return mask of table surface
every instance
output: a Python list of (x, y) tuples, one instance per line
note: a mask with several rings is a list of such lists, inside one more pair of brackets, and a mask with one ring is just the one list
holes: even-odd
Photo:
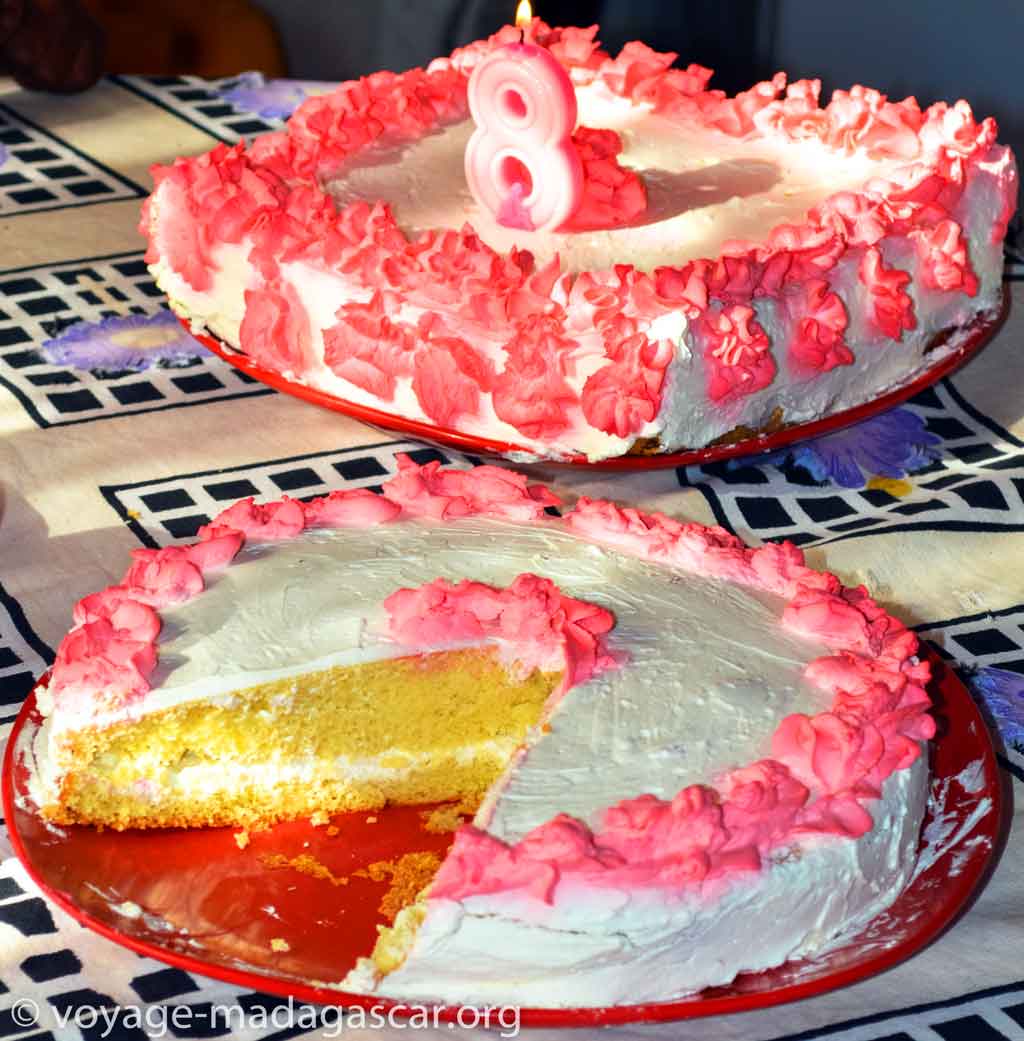
[[(44, 670), (69, 623), (72, 603), (122, 575), (130, 549), (184, 541), (224, 505), (240, 497), (311, 496), (336, 488), (374, 487), (394, 472), (396, 452), (468, 467), (475, 460), (394, 438), (256, 384), (179, 333), (146, 269), (136, 224), (151, 165), (274, 128), (307, 89), (302, 84), (116, 77), (82, 95), (58, 99), (0, 86), (0, 745), (34, 677)], [(969, 913), (931, 947), (880, 977), (796, 1005), (687, 1023), (603, 1031), (607, 1038), (768, 1039), (834, 1037), (844, 1041), (1024, 1038), (1024, 873), (1024, 822), (1013, 805), (1024, 784), (1024, 270), (1007, 265), (1007, 291), (1019, 297), (1004, 328), (968, 366), (889, 414), (771, 459), (631, 475), (531, 468), (565, 496), (603, 496), (732, 530), (749, 542), (789, 537), (849, 584), (863, 583), (954, 663), (993, 722), (1013, 821), (997, 870)], [(210, 1004), (270, 1009), (273, 1001), (145, 959), (87, 932), (39, 895), (14, 858), (0, 828), (0, 1037), (41, 1036), (16, 1022), (12, 1009), (19, 998), (38, 1002), (40, 1027), (59, 1039), (100, 1036), (56, 1021), (56, 1014), (91, 1005), (121, 1008), (118, 1039), (165, 1035), (160, 1020), (176, 1005), (192, 1008), (192, 1027), (167, 1027), (166, 1036), (212, 1036), (198, 1026)], [(253, 1015), (235, 1038), (322, 1036), (302, 1025)], [(404, 1036), (350, 1025), (344, 1037)], [(416, 1035), (453, 1036), (444, 1024)]]

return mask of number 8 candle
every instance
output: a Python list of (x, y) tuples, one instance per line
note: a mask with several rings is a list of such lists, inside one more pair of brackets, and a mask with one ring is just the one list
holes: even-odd
[(579, 207), (583, 192), (583, 169), (571, 137), (577, 118), (576, 95), (567, 71), (546, 49), (532, 44), (516, 43), (498, 48), (482, 60), (472, 73), (468, 87), (469, 108), (476, 127), (465, 152), (465, 170), (469, 187), (477, 202), (494, 215), (499, 224), (529, 230), (554, 230), (566, 222)]

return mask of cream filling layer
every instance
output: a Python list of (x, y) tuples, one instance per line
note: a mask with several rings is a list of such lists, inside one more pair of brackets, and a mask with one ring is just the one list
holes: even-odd
[[(254, 786), (262, 790), (270, 790), (295, 784), (311, 784), (333, 781), (350, 782), (353, 786), (411, 776), (420, 769), (450, 757), (460, 764), (491, 757), (497, 764), (507, 761), (518, 744), (515, 739), (489, 740), (470, 746), (429, 753), (395, 751), (388, 754), (389, 765), (382, 765), (379, 757), (339, 757), (332, 761), (314, 757), (298, 757), (258, 763), (243, 763), (231, 761), (203, 762), (159, 770), (159, 785), (148, 779), (145, 763), (140, 763), (138, 780), (129, 785), (113, 788), (140, 801), (158, 804), (170, 795), (194, 800), (198, 804)], [(402, 765), (395, 765), (395, 759), (406, 760)]]

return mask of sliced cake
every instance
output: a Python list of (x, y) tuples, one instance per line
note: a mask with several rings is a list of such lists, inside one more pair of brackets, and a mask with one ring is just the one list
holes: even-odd
[(928, 785), (924, 744), (934, 731), (915, 636), (867, 596), (807, 567), (795, 546), (748, 548), (724, 531), (585, 499), (558, 517), (553, 493), (494, 466), (451, 472), (405, 460), (381, 492), (337, 492), (312, 502), (238, 503), (216, 518), (192, 545), (140, 551), (121, 582), (80, 602), (39, 705), (46, 718), (31, 753), (32, 793), (43, 814), (56, 821), (125, 826), (244, 824), (359, 807), (454, 798), (481, 801), (475, 820), (461, 829), (434, 880), (343, 983), (351, 989), (443, 1001), (498, 1001), (538, 1005), (603, 1005), (674, 997), (826, 947), (892, 903), (912, 871)]

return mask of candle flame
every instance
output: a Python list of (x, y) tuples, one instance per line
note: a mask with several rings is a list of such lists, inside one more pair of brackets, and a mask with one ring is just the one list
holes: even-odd
[(532, 19), (532, 8), (530, 0), (519, 0), (515, 15), (515, 24), (517, 28), (524, 29), (528, 27)]

